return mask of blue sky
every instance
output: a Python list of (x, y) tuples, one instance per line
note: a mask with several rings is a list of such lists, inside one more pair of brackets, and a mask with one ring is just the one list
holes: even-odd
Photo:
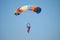
[[(0, 40), (59, 40), (60, 38), (60, 0), (0, 0)], [(37, 14), (31, 11), (28, 11), (28, 10), (22, 13), (21, 15), (17, 16), (14, 15), (14, 11), (19, 7), (24, 5), (36, 5), (42, 8), (42, 10), (40, 14)], [(29, 34), (27, 33), (26, 24), (29, 22), (31, 25), (31, 29)]]

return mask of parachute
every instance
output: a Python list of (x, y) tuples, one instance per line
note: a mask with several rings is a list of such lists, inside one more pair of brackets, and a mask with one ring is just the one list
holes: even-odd
[(38, 15), (41, 11), (41, 8), (37, 6), (30, 5), (27, 5), (20, 7), (15, 11), (15, 15), (19, 15), (23, 12), (27, 10), (30, 10), (37, 13)]
[[(33, 5), (27, 5), (17, 8), (16, 12), (15, 10), (15, 15), (19, 15), (23, 12), (27, 10), (29, 10), (35, 12), (37, 14), (39, 14), (41, 12), (41, 8), (37, 6)], [(27, 31), (29, 34), (31, 27), (30, 23), (27, 23)]]

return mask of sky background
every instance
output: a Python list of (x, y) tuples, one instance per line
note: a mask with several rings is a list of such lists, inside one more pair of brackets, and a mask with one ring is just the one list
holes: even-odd
[[(0, 40), (60, 40), (60, 0), (0, 0)], [(37, 14), (33, 12), (28, 10), (22, 13), (21, 15), (17, 16), (14, 15), (14, 11), (19, 7), (24, 6), (25, 5), (36, 5), (40, 7), (41, 7), (42, 10), (40, 14)], [(29, 22), (31, 25), (31, 29), (29, 34), (27, 33), (27, 29), (26, 26), (28, 25), (25, 25)]]

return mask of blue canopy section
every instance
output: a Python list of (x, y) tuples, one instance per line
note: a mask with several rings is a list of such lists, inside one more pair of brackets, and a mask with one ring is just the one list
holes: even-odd
[(37, 7), (34, 11), (38, 14), (41, 12), (41, 8), (39, 7)]

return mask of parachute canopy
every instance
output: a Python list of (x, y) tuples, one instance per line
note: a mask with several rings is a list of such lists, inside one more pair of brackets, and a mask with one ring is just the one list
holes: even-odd
[(37, 13), (38, 15), (41, 11), (41, 8), (37, 6), (34, 6), (26, 5), (21, 7), (20, 7), (15, 11), (15, 15), (18, 15), (27, 10), (30, 10)]

